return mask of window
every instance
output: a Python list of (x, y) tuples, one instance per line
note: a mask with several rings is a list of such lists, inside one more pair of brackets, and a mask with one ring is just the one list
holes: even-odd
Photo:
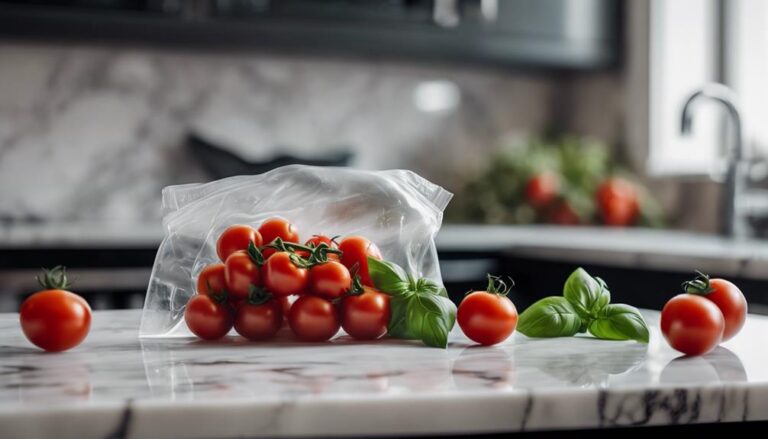
[(702, 103), (695, 111), (692, 135), (683, 136), (680, 131), (680, 123), (682, 108), (687, 98), (705, 83), (718, 80), (718, 21), (717, 0), (652, 0), (648, 5), (648, 113), (648, 171), (652, 176), (681, 175), (691, 176), (716, 175), (721, 172), (722, 161), (720, 157), (722, 109), (714, 105)]
[(768, 156), (768, 82), (768, 20), (768, 2), (764, 0), (731, 0), (726, 3), (725, 16), (725, 78), (728, 85), (732, 86), (739, 96), (747, 144), (746, 155), (751, 156)]

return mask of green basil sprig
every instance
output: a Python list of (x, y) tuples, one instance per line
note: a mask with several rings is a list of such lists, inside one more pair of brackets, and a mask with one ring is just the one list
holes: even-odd
[(425, 278), (415, 278), (405, 273), (404, 269), (393, 263), (368, 257), (368, 270), (375, 287), (381, 291), (391, 296), (390, 303), (390, 320), (388, 326), (388, 333), (390, 337), (405, 339), (419, 339), (427, 345), (435, 347), (446, 348), (449, 334), (455, 323), (456, 315), (456, 306), (447, 296), (446, 290), (440, 287), (434, 282)]
[(562, 296), (553, 296), (539, 300), (524, 311), (519, 317), (517, 330), (528, 337), (553, 337), (570, 336), (587, 331), (595, 337), (608, 340), (634, 340), (648, 344), (649, 334), (647, 326), (642, 316), (636, 308), (623, 304), (610, 304), (610, 292), (602, 279), (590, 276), (583, 268), (578, 268), (568, 278), (565, 283)]

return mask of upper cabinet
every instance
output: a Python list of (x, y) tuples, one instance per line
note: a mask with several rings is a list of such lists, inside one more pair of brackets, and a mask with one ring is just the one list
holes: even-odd
[(200, 47), (253, 48), (319, 53), (347, 54), (357, 56), (386, 56), (483, 63), (507, 66), (565, 69), (599, 69), (617, 65), (619, 58), (621, 9), (623, 2), (616, 0), (32, 0), (0, 0), (0, 35), (29, 37), (139, 41)]

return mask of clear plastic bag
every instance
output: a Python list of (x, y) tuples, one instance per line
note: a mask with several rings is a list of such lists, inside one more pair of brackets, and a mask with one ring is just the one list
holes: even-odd
[(215, 246), (218, 235), (231, 224), (249, 224), (257, 227), (264, 220), (271, 217), (282, 217), (292, 222), (298, 229), (303, 240), (320, 233), (330, 236), (363, 235), (378, 245), (385, 259), (400, 265), (410, 274), (431, 279), (443, 286), (434, 241), (442, 222), (443, 210), (452, 197), (451, 193), (410, 171), (400, 170), (374, 171), (293, 165), (276, 169), (260, 175), (231, 177), (208, 183), (179, 185), (164, 188), (162, 195), (164, 236), (157, 253), (148, 288), (140, 328), (140, 337), (170, 337), (191, 335), (184, 322), (183, 316), (186, 303), (194, 293), (194, 282), (199, 272), (207, 265), (218, 262)]

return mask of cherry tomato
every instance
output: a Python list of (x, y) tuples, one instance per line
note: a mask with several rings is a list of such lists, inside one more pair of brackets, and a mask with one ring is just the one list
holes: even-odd
[(525, 195), (529, 204), (536, 208), (543, 208), (552, 202), (558, 194), (560, 183), (558, 175), (550, 172), (542, 172), (531, 177), (527, 182), (525, 188)]
[(723, 341), (729, 340), (739, 332), (745, 323), (748, 309), (746, 298), (738, 287), (729, 281), (722, 279), (711, 279), (710, 283), (713, 291), (704, 297), (716, 304), (723, 314), (725, 322)]
[(606, 225), (615, 226), (627, 226), (633, 224), (637, 219), (639, 212), (639, 204), (637, 190), (633, 184), (621, 178), (610, 178), (604, 182), (599, 186), (596, 194), (598, 210), (603, 221)]
[(314, 296), (302, 296), (297, 299), (291, 307), (288, 318), (289, 324), (292, 330), (300, 340), (312, 342), (316, 342), (328, 340), (334, 336), (338, 331), (340, 327), (339, 317), (336, 308), (330, 301)]
[(35, 293), (26, 299), (23, 303), (20, 310), (20, 322), (23, 333), (30, 342), (47, 351), (56, 352), (67, 350), (80, 344), (88, 334), (91, 323), (91, 308), (83, 298), (71, 292), (61, 289), (68, 285), (62, 266), (47, 271), (41, 282), (46, 289)]
[(224, 337), (231, 329), (233, 325), (233, 318), (231, 313), (226, 305), (218, 302), (212, 297), (207, 295), (194, 295), (187, 303), (184, 315), (186, 324), (190, 331), (198, 337), (205, 340), (214, 340)]
[(352, 279), (348, 269), (340, 263), (335, 261), (328, 261), (328, 262), (313, 266), (310, 270), (309, 275), (309, 292), (327, 299), (332, 300), (340, 297), (348, 291), (352, 285)]
[(268, 258), (265, 264), (262, 268), (262, 283), (265, 288), (276, 297), (288, 296), (294, 294), (301, 294), (305, 292), (308, 281), (308, 269), (297, 267), (291, 259), (291, 254), (287, 252), (277, 252)]
[(277, 297), (273, 300), (276, 300), (281, 305), (282, 313), (284, 320), (287, 320), (288, 316), (288, 314), (292, 305), (292, 300), (291, 298), (296, 296), (285, 296), (281, 297)]
[(217, 253), (221, 261), (225, 261), (233, 253), (240, 250), (247, 250), (252, 241), (256, 247), (262, 246), (262, 237), (260, 233), (252, 227), (247, 225), (234, 225), (227, 228), (220, 236), (217, 242)]
[(236, 316), (234, 323), (234, 328), (236, 332), (247, 339), (255, 341), (267, 339), (273, 337), (279, 330), (283, 323), (283, 310), (282, 305), (278, 300), (271, 299), (264, 303), (256, 305), (247, 302), (241, 306)]
[(264, 221), (258, 230), (262, 236), (264, 244), (269, 244), (279, 237), (284, 241), (298, 243), (299, 241), (299, 236), (298, 231), (295, 226), (283, 219), (279, 218), (271, 218)]
[(664, 307), (661, 314), (661, 330), (665, 338), (673, 348), (688, 355), (702, 355), (714, 349), (722, 339), (725, 323), (722, 312), (713, 302), (697, 295), (691, 294), (680, 294), (669, 300)]
[(198, 276), (197, 283), (197, 293), (203, 295), (220, 294), (226, 290), (226, 269), (225, 264), (221, 263), (205, 266)]
[(365, 287), (362, 294), (349, 296), (345, 297), (342, 303), (341, 310), (341, 324), (346, 333), (356, 339), (365, 340), (371, 340), (380, 338), (386, 334), (390, 316), (390, 296), (386, 295), (371, 287)]
[(559, 200), (552, 203), (546, 213), (546, 218), (549, 223), (560, 225), (580, 225), (581, 220), (578, 214), (572, 206), (567, 200)]
[(684, 283), (683, 286), (686, 292), (693, 294), (698, 294), (715, 303), (722, 313), (725, 321), (725, 327), (723, 335), (723, 341), (729, 340), (739, 332), (745, 323), (748, 305), (745, 297), (739, 288), (729, 281), (722, 279), (711, 279), (705, 274), (698, 272), (698, 276), (693, 280)]
[(252, 286), (256, 287), (260, 286), (260, 267), (254, 262), (246, 251), (239, 251), (230, 255), (225, 262), (225, 278), (227, 290), (230, 296), (230, 300), (236, 301), (247, 298), (250, 290)]
[(489, 275), (489, 284), (488, 291), (476, 291), (469, 294), (463, 299), (458, 308), (457, 315), (457, 321), (464, 334), (470, 339), (482, 345), (494, 345), (507, 339), (515, 330), (518, 318), (518, 313), (513, 303), (506, 296), (508, 288), (495, 277)]
[(368, 270), (368, 262), (367, 257), (372, 257), (376, 259), (382, 259), (381, 252), (375, 244), (366, 238), (359, 236), (353, 236), (343, 239), (339, 245), (339, 250), (343, 251), (340, 262), (350, 270), (353, 270), (353, 267), (357, 266), (357, 273), (360, 277), (363, 285), (373, 286)]

